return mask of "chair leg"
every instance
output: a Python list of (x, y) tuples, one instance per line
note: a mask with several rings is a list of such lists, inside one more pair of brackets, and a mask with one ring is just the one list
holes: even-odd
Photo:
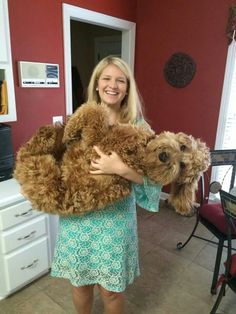
[(225, 294), (225, 290), (226, 282), (223, 282), (217, 298), (213, 307), (210, 313), (211, 314), (216, 314), (216, 312), (222, 299), (222, 298)]
[(216, 288), (217, 281), (218, 279), (220, 266), (222, 255), (223, 248), (224, 242), (224, 240), (223, 239), (219, 239), (218, 247), (217, 252), (215, 264), (213, 276), (211, 288), (211, 294), (215, 294), (217, 293)]
[(199, 218), (197, 214), (196, 222), (194, 227), (190, 235), (186, 241), (184, 243), (180, 242), (177, 243), (177, 249), (179, 250), (183, 248), (184, 248), (194, 235), (195, 232), (199, 223)]

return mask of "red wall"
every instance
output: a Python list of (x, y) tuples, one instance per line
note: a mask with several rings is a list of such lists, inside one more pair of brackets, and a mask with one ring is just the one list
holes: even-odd
[[(196, 1), (182, 0), (148, 0), (137, 0), (137, 25), (136, 48), (136, 63), (135, 68), (137, 81), (146, 104), (146, 111), (152, 125), (158, 133), (163, 130), (182, 131), (203, 139), (210, 147), (214, 147), (219, 111), (227, 50), (227, 40), (225, 34), (229, 4), (236, 4), (236, 1), (224, 0), (200, 0)], [(163, 75), (163, 69), (166, 62), (174, 52), (184, 52), (190, 54), (195, 61), (197, 68), (195, 76), (191, 83), (184, 88), (174, 88), (166, 82)]]
[[(17, 121), (12, 123), (13, 143), (15, 152), (26, 140), (28, 140), (39, 126), (52, 123), (52, 116), (61, 115), (65, 116), (65, 92), (63, 56), (63, 31), (62, 4), (63, 0), (38, 0), (34, 1), (30, 0), (8, 0), (11, 38), (13, 69), (14, 73), (17, 116)], [(41, 88), (20, 88), (18, 82), (17, 61), (32, 61), (54, 63), (59, 64), (60, 70), (60, 88), (51, 89)], [(72, 0), (65, 3), (79, 6), (84, 8), (135, 22), (136, 10), (136, 1), (116, 0), (115, 5), (109, 0), (102, 0), (98, 1), (88, 0)]]
[[(206, 141), (209, 146), (214, 146), (224, 74), (225, 63), (227, 51), (227, 42), (225, 34), (229, 5), (236, 2), (232, 0), (200, 0), (196, 1), (182, 0), (118, 0), (114, 1), (108, 0), (95, 1), (91, 0), (71, 0), (67, 3), (132, 21), (137, 22), (135, 73), (138, 85), (145, 101), (147, 115), (153, 127), (158, 133), (164, 130), (187, 132)], [(65, 115), (65, 101), (63, 61), (63, 41), (62, 0), (9, 0), (9, 10), (13, 65), (14, 70), (18, 122), (11, 123), (13, 132), (13, 141), (15, 150), (32, 135), (39, 126), (52, 122), (52, 115)], [(17, 79), (17, 68), (16, 64), (18, 60), (58, 63), (60, 67), (60, 88), (50, 89), (38, 89), (20, 88)], [(196, 75), (191, 83), (184, 88), (174, 88), (165, 81), (163, 74), (163, 68), (166, 62), (172, 54), (180, 51), (190, 54), (195, 60), (197, 67)]]

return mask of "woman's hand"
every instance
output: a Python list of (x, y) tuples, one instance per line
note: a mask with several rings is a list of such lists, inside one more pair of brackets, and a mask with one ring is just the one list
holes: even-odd
[(119, 174), (119, 172), (123, 170), (122, 169), (126, 167), (126, 166), (118, 155), (114, 152), (108, 155), (103, 153), (97, 146), (94, 146), (94, 150), (95, 150), (99, 157), (98, 158), (91, 161), (91, 165), (93, 169), (94, 170), (90, 170), (91, 175), (92, 174)]
[(141, 184), (143, 183), (143, 176), (138, 173), (133, 169), (126, 165), (118, 155), (114, 152), (108, 155), (104, 154), (97, 146), (94, 146), (94, 150), (96, 151), (99, 156), (97, 159), (91, 161), (91, 165), (93, 169), (94, 170), (90, 170), (91, 175), (92, 174), (116, 174), (136, 183)]

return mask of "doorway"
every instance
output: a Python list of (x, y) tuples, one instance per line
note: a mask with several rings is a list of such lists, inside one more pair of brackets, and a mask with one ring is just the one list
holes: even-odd
[(89, 83), (90, 77), (95, 66), (100, 60), (108, 55), (115, 55), (121, 58), (122, 32), (120, 31), (100, 26), (77, 21), (75, 20), (71, 20), (71, 52), (72, 74), (72, 92), (73, 112), (85, 101), (87, 88)]
[[(87, 48), (91, 49), (90, 54), (93, 55), (93, 62), (88, 62), (88, 53), (80, 57), (80, 66), (87, 67), (87, 69), (85, 70), (78, 69), (79, 74), (83, 90), (83, 95), (85, 95), (86, 86), (92, 70), (95, 64), (106, 54), (115, 54), (120, 56), (128, 63), (133, 71), (134, 65), (135, 35), (135, 23), (85, 9), (71, 5), (63, 4), (63, 17), (64, 39), (64, 50), (65, 82), (66, 104), (66, 114), (70, 116), (73, 112), (73, 99), (72, 76), (72, 66), (75, 61), (72, 55), (72, 48), (74, 44), (72, 36), (73, 34), (73, 26), (97, 30), (95, 31), (99, 33), (99, 36), (94, 36), (93, 43), (90, 48), (87, 42)], [(121, 48), (119, 48), (119, 42), (121, 38)], [(111, 50), (116, 47), (115, 51)]]

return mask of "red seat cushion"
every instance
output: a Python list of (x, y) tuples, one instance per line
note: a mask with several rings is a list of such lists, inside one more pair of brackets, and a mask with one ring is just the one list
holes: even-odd
[(220, 203), (211, 203), (207, 204), (203, 204), (199, 209), (200, 216), (204, 218), (204, 219), (208, 221), (224, 234), (227, 234), (227, 223), (222, 207)]

